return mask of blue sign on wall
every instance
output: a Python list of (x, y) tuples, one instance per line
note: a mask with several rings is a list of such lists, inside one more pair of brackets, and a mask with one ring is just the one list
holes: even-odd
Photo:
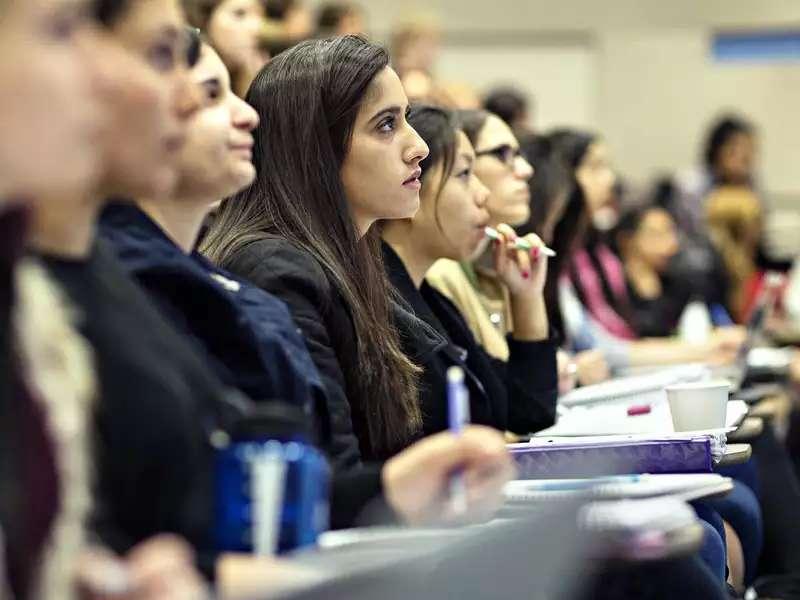
[(723, 62), (800, 62), (800, 30), (775, 32), (735, 33), (719, 33), (714, 36), (712, 47), (712, 54), (715, 60)]

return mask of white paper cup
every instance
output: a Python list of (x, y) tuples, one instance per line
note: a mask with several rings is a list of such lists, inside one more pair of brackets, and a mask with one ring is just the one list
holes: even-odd
[(686, 431), (694, 431), (712, 429), (720, 429), (726, 427), (728, 398), (730, 389), (730, 383), (723, 380), (712, 380), (666, 386), (666, 391), (675, 432)]

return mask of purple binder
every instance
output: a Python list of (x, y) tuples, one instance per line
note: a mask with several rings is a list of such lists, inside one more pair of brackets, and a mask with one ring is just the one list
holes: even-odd
[(688, 439), (659, 439), (581, 443), (563, 442), (537, 445), (515, 444), (509, 448), (519, 470), (518, 479), (595, 476), (607, 474), (664, 473), (713, 473), (713, 464), (710, 439), (706, 437)]

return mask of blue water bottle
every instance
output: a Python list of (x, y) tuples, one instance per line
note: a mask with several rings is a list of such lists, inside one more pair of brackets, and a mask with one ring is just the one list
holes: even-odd
[(248, 415), (239, 419), (229, 427), (228, 436), (217, 444), (215, 471), (215, 540), (218, 551), (266, 554), (285, 552), (315, 543), (319, 535), (328, 529), (330, 470), (325, 457), (311, 443), (309, 418), (299, 408), (283, 403), (261, 403)]

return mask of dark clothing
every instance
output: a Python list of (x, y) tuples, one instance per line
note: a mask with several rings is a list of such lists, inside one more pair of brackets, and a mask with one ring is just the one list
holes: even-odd
[(139, 283), (177, 329), (194, 340), (219, 378), (227, 385), (237, 388), (254, 400), (279, 400), (301, 408), (312, 418), (312, 406), (325, 407), (324, 391), (318, 372), (308, 353), (304, 340), (284, 303), (270, 294), (214, 266), (198, 253), (187, 255), (143, 212), (133, 204), (116, 204), (108, 207), (101, 217), (100, 236), (110, 242), (123, 266)]
[(212, 449), (207, 439), (216, 426), (217, 412), (230, 392), (219, 383), (200, 357), (168, 323), (116, 261), (110, 248), (99, 241), (87, 260), (68, 260), (47, 256), (41, 257), (49, 273), (59, 282), (82, 316), (80, 328), (94, 350), (101, 398), (97, 411), (97, 460), (98, 498), (92, 526), (102, 542), (121, 554), (146, 538), (162, 532), (173, 532), (183, 536), (197, 549), (202, 566), (210, 569), (213, 558), (210, 541), (212, 510)]
[(0, 211), (0, 522), (5, 540), (6, 564), (9, 585), (17, 598), (26, 598), (32, 591), (33, 578), (60, 505), (60, 489), (53, 444), (42, 407), (25, 382), (13, 338), (12, 311), (16, 300), (14, 281), (16, 266), (23, 253), (27, 214), (23, 208), (13, 206)]
[(692, 297), (691, 290), (677, 281), (670, 277), (662, 277), (662, 294), (655, 299), (647, 299), (639, 296), (635, 288), (628, 279), (627, 283), (628, 297), (630, 302), (631, 324), (639, 337), (668, 337), (674, 334), (684, 310)]
[(388, 277), (416, 319), (396, 318), (396, 324), (400, 332), (404, 350), (414, 362), (424, 370), (420, 383), (420, 395), (425, 434), (446, 430), (448, 423), (446, 392), (447, 383), (446, 372), (450, 366), (459, 366), (464, 369), (470, 394), (471, 422), (511, 431), (531, 434), (554, 424), (558, 385), (555, 342), (549, 340), (534, 342), (518, 341), (508, 336), (510, 355), (508, 363), (489, 356), (477, 342), (456, 306), (426, 282), (417, 289), (398, 255), (384, 242), (383, 253)]
[(332, 439), (330, 452), (334, 463), (339, 470), (348, 469), (358, 465), (362, 459), (366, 461), (386, 458), (375, 455), (371, 449), (365, 415), (359, 406), (356, 382), (347, 374), (357, 373), (357, 342), (354, 324), (348, 308), (339, 292), (318, 261), (306, 251), (277, 236), (269, 236), (245, 245), (221, 266), (283, 300), (288, 306), (293, 318), (305, 337), (308, 349), (322, 379), (326, 392)]

